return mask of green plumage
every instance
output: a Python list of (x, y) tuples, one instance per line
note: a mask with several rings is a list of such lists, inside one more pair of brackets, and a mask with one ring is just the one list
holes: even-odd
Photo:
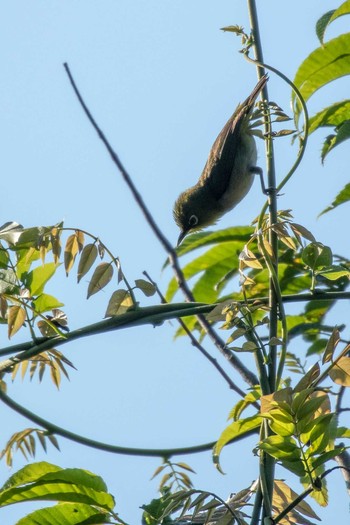
[(250, 95), (243, 103), (239, 105), (218, 136), (213, 145), (202, 173), (196, 185), (184, 191), (178, 198), (174, 206), (174, 218), (181, 231), (178, 243), (179, 244), (187, 233), (201, 229), (214, 223), (224, 214), (241, 201), (248, 192), (253, 182), (256, 171), (257, 152), (254, 138), (249, 127), (250, 119), (256, 99), (268, 79), (266, 74), (259, 81)]

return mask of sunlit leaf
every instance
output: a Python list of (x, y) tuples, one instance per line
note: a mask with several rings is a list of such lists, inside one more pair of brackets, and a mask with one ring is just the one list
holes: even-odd
[(130, 292), (126, 290), (121, 289), (115, 291), (112, 295), (109, 301), (107, 309), (104, 317), (111, 317), (122, 314), (129, 310), (134, 304)]
[[(288, 505), (297, 500), (298, 494), (291, 489), (284, 481), (280, 480), (275, 480), (274, 485), (273, 501), (273, 505), (278, 507), (281, 511), (287, 507)], [(316, 514), (310, 506), (304, 499), (297, 504), (296, 509), (305, 516), (315, 519), (320, 520)]]
[[(299, 89), (305, 101), (306, 101), (319, 89), (323, 86), (332, 81), (343, 76), (350, 74), (350, 63), (348, 50), (350, 49), (350, 33), (345, 33), (331, 40), (311, 53), (300, 66), (296, 74), (293, 82)], [(298, 121), (301, 109), (299, 104), (295, 104), (296, 98), (295, 94), (293, 94), (296, 122)]]
[(48, 294), (42, 293), (33, 301), (33, 305), (36, 312), (41, 313), (45, 312), (64, 306), (64, 304), (54, 297)]
[(23, 325), (26, 319), (26, 310), (21, 306), (16, 305), (9, 307), (8, 312), (8, 337), (11, 338)]
[(340, 385), (348, 387), (350, 386), (350, 357), (341, 357), (331, 369), (328, 373), (333, 382)]
[(113, 276), (114, 271), (112, 265), (109, 263), (100, 263), (96, 268), (93, 274), (90, 282), (88, 287), (87, 298), (91, 297), (93, 295), (98, 292), (102, 289), (109, 283)]
[(259, 415), (255, 415), (244, 419), (235, 421), (232, 423), (223, 431), (216, 444), (213, 451), (213, 460), (216, 465), (220, 471), (219, 458), (220, 454), (223, 447), (231, 441), (243, 436), (247, 434), (250, 434), (255, 431), (260, 427), (262, 420)]
[(52, 277), (55, 273), (58, 267), (55, 263), (51, 262), (33, 269), (32, 271), (27, 274), (25, 281), (25, 285), (29, 290), (32, 296), (36, 296), (42, 294), (44, 290), (46, 284)]
[(76, 233), (69, 236), (66, 242), (64, 254), (64, 263), (66, 274), (68, 275), (74, 264), (75, 259), (79, 251), (80, 247), (80, 246), (77, 234)]

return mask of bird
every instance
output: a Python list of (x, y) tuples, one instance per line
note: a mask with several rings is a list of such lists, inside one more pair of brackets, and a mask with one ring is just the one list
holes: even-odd
[(181, 193), (175, 203), (173, 211), (174, 219), (180, 230), (177, 246), (179, 246), (184, 238), (188, 233), (197, 231), (214, 224), (227, 212), (234, 208), (246, 195), (253, 184), (254, 176), (258, 173), (262, 178), (262, 169), (256, 166), (257, 158), (257, 151), (252, 129), (250, 125), (252, 114), (256, 99), (268, 80), (268, 75), (264, 74), (260, 79), (246, 100), (238, 106), (217, 137), (212, 147), (201, 175), (197, 183), (193, 186)]

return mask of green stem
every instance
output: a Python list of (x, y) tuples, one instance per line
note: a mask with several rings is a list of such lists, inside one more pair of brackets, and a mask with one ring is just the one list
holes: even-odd
[[(263, 498), (263, 506), (262, 523), (266, 517), (272, 516), (272, 512), (271, 503), (273, 495), (275, 461), (270, 455), (262, 454), (260, 469), (260, 479)], [(269, 118), (265, 118), (265, 131), (268, 138), (265, 142), (267, 164), (268, 186), (270, 190), (274, 189), (269, 196), (269, 204), (270, 224), (277, 222), (277, 216), (276, 181), (273, 151), (273, 147), (271, 136), (268, 132), (270, 128)], [(260, 62), (263, 62), (263, 54), (260, 35), (258, 18), (255, 0), (248, 0), (248, 8), (251, 30), (254, 40), (253, 46), (256, 59)], [(277, 337), (277, 326), (278, 320), (277, 313), (278, 305), (276, 296), (273, 276), (270, 273), (270, 295), (269, 299), (270, 313), (270, 337)], [(270, 362), (268, 363), (270, 392), (274, 391), (276, 382), (275, 378), (276, 362), (276, 345), (270, 345)], [(270, 243), (272, 247), (274, 259), (273, 264), (275, 272), (277, 275), (278, 266), (277, 236), (270, 228)], [(263, 91), (263, 98), (268, 101), (268, 92), (266, 84)], [(264, 73), (259, 65), (258, 76)]]

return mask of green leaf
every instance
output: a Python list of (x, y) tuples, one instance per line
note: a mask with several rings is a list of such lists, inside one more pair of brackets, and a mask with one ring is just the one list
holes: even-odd
[(328, 373), (329, 377), (331, 378), (333, 382), (342, 386), (349, 387), (350, 385), (350, 357), (341, 357), (334, 365)]
[(8, 337), (11, 338), (23, 325), (26, 319), (26, 312), (24, 308), (18, 305), (9, 307), (8, 312)]
[(320, 395), (316, 397), (313, 397), (304, 402), (299, 408), (296, 413), (296, 415), (299, 421), (306, 420), (313, 416), (318, 409), (327, 401), (328, 397), (325, 393), (324, 395)]
[(51, 278), (55, 273), (58, 267), (55, 263), (51, 262), (33, 269), (33, 270), (26, 275), (25, 281), (25, 285), (29, 290), (32, 296), (36, 296), (42, 294), (44, 290), (45, 285)]
[(329, 269), (325, 271), (319, 271), (317, 275), (318, 280), (323, 279), (330, 280), (328, 281), (334, 282), (340, 279), (345, 278), (349, 279), (350, 275), (350, 271), (349, 270), (345, 270), (341, 267), (332, 265), (333, 266)]
[(324, 14), (317, 22), (316, 25), (316, 34), (321, 44), (323, 44), (323, 40), (325, 32), (326, 29), (331, 20), (334, 13), (335, 13), (335, 9), (333, 9)]
[(331, 249), (327, 246), (326, 246), (321, 243), (317, 242), (315, 243), (310, 243), (303, 249), (302, 254), (302, 259), (305, 264), (313, 271), (327, 267), (329, 267), (332, 263), (333, 258)]
[(337, 428), (336, 437), (339, 438), (350, 438), (350, 428), (344, 427), (339, 427)]
[(330, 24), (332, 22), (341, 16), (345, 15), (350, 13), (350, 0), (347, 0), (338, 8), (327, 12), (317, 21), (316, 26), (316, 33), (319, 40), (321, 44), (323, 44), (325, 32), (327, 28)]
[[(203, 271), (203, 274), (196, 283), (193, 289), (193, 293), (197, 301), (204, 302), (214, 302), (218, 296), (218, 292), (216, 288), (217, 283), (226, 275), (231, 272), (233, 278), (233, 270), (238, 271), (238, 259), (237, 254), (242, 247), (235, 242), (225, 242), (215, 246), (185, 266), (183, 270), (184, 275), (187, 280)], [(170, 302), (178, 289), (177, 281), (173, 278), (166, 293), (166, 299)]]
[(295, 433), (295, 425), (293, 421), (291, 421), (291, 416), (284, 411), (277, 408), (270, 411), (268, 417), (270, 427), (274, 433), (282, 437), (291, 436)]
[[(185, 238), (181, 245), (176, 250), (178, 256), (180, 257), (185, 254), (195, 250), (209, 245), (230, 242), (237, 242), (242, 246), (246, 244), (246, 243), (254, 232), (253, 228), (249, 226), (239, 226), (237, 227), (233, 227), (216, 231), (208, 231), (196, 233)], [(168, 265), (168, 259), (164, 266)]]
[(45, 462), (39, 462), (26, 466), (10, 478), (0, 492), (0, 507), (24, 501), (46, 500), (55, 501), (83, 503), (96, 506), (108, 510), (113, 509), (115, 503), (113, 497), (106, 492), (107, 489), (105, 484), (101, 478), (90, 472), (80, 469), (63, 469)]
[(127, 290), (121, 289), (115, 291), (112, 295), (109, 301), (107, 309), (104, 317), (111, 317), (115, 316), (120, 315), (126, 312), (132, 307), (134, 306), (130, 293)]
[(309, 119), (309, 134), (316, 130), (322, 127), (333, 127), (335, 128), (339, 126), (345, 121), (350, 119), (350, 99), (337, 102), (325, 108)]
[(340, 144), (346, 140), (350, 138), (350, 120), (345, 121), (336, 128), (335, 133), (327, 136), (323, 145), (321, 155), (321, 160), (323, 164), (325, 159), (329, 152), (333, 149)]
[(277, 435), (272, 435), (265, 439), (259, 444), (259, 448), (265, 451), (278, 460), (295, 461), (300, 459), (300, 450), (297, 445), (295, 439), (291, 437), (284, 437)]
[(330, 337), (327, 343), (322, 359), (322, 364), (324, 364), (332, 360), (333, 358), (334, 351), (336, 348), (340, 340), (340, 333), (338, 327), (334, 327), (334, 328)]
[(319, 377), (320, 373), (320, 367), (318, 363), (315, 363), (312, 367), (298, 383), (294, 389), (294, 392), (300, 392), (304, 390), (309, 388), (314, 381)]
[(350, 199), (350, 183), (349, 183), (344, 186), (344, 187), (338, 194), (331, 204), (331, 205), (326, 208), (322, 211), (320, 215), (324, 214), (330, 211), (331, 211), (340, 205), (345, 203), (349, 201)]
[(80, 246), (79, 241), (78, 232), (69, 236), (66, 242), (64, 254), (64, 264), (67, 276), (68, 275), (74, 264), (77, 253), (78, 254)]
[(90, 269), (94, 263), (98, 255), (98, 251), (96, 245), (91, 243), (86, 245), (83, 250), (80, 257), (77, 274), (77, 278), (78, 284), (82, 277), (87, 274)]
[(61, 302), (57, 299), (51, 295), (43, 293), (42, 293), (33, 301), (33, 305), (36, 312), (41, 313), (55, 309), (64, 306), (64, 303)]
[(16, 525), (79, 525), (84, 524), (89, 525), (113, 523), (106, 512), (102, 512), (96, 508), (94, 506), (80, 503), (61, 503), (58, 505), (41, 509), (33, 512), (16, 522)]
[[(319, 89), (330, 82), (343, 76), (350, 74), (350, 34), (348, 33), (335, 38), (313, 51), (304, 61), (300, 66), (293, 81), (300, 91), (305, 101), (306, 101)], [(296, 100), (295, 94), (293, 92), (292, 97), (295, 114), (295, 121), (298, 123), (301, 110), (301, 106)]]
[(136, 279), (135, 281), (136, 287), (140, 289), (147, 297), (153, 296), (156, 292), (156, 287), (151, 283), (150, 282), (143, 279)]
[(310, 442), (311, 444), (307, 453), (313, 455), (323, 452), (329, 442), (330, 438), (330, 431), (331, 423), (334, 418), (334, 414), (328, 413), (315, 418), (311, 420), (300, 436), (301, 441), (304, 443)]
[(220, 469), (219, 462), (219, 457), (223, 447), (232, 441), (239, 439), (248, 434), (250, 435), (253, 431), (257, 430), (261, 426), (262, 419), (260, 415), (255, 415), (247, 418), (235, 421), (226, 428), (222, 433), (213, 449), (213, 460), (216, 466)]
[[(217, 285), (220, 280), (223, 280), (223, 286), (228, 282), (224, 279), (228, 273), (232, 278), (237, 273), (238, 263), (238, 254), (242, 251), (243, 247), (249, 239), (253, 232), (253, 229), (249, 227), (237, 227), (211, 232), (201, 232), (187, 237), (176, 251), (179, 257), (200, 248), (214, 244), (214, 247), (189, 263), (183, 270), (186, 280), (202, 272), (205, 272), (197, 284), (197, 287), (194, 293), (200, 293), (202, 298), (195, 296), (198, 301), (213, 302), (218, 295)], [(173, 278), (170, 282), (166, 294), (167, 301), (171, 301), (178, 289), (177, 281)]]
[(334, 449), (329, 451), (322, 454), (316, 458), (311, 458), (311, 462), (313, 469), (314, 470), (315, 470), (328, 461), (335, 458), (337, 456), (342, 452), (344, 451), (344, 447), (338, 447)]
[(90, 282), (88, 288), (87, 299), (104, 288), (108, 284), (112, 278), (114, 272), (111, 263), (100, 263), (96, 268), (93, 274)]

